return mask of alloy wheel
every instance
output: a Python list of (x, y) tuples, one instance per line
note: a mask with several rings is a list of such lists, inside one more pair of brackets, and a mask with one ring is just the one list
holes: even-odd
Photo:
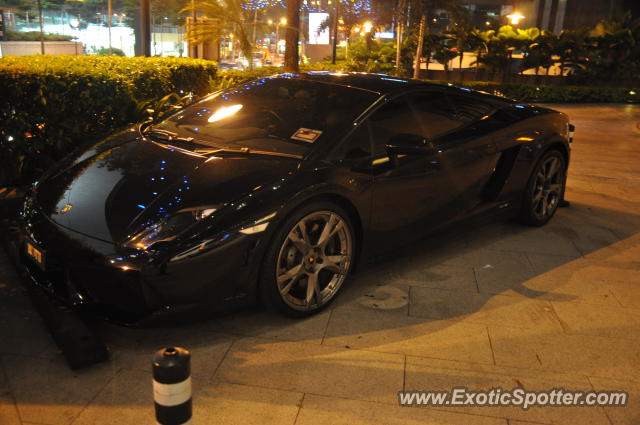
[(551, 156), (543, 162), (539, 168), (535, 178), (535, 183), (533, 188), (532, 201), (533, 214), (540, 220), (552, 216), (557, 208), (562, 196), (564, 181), (564, 168), (560, 159), (556, 156)]
[(345, 220), (338, 214), (332, 211), (316, 211), (300, 219), (287, 235), (279, 251), (276, 268), (276, 283), (281, 298), (290, 307), (299, 311), (310, 311), (318, 309), (332, 299), (345, 281), (353, 256), (353, 244), (351, 232)]

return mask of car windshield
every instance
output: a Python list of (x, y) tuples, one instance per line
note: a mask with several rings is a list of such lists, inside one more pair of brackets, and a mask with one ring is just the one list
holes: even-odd
[(377, 99), (378, 95), (372, 92), (339, 85), (307, 80), (277, 76), (264, 78), (213, 94), (175, 114), (153, 128), (172, 132), (184, 137), (193, 137), (196, 142), (214, 148), (244, 148), (288, 154), (304, 155), (314, 143), (329, 140), (338, 141), (337, 137), (370, 105)]

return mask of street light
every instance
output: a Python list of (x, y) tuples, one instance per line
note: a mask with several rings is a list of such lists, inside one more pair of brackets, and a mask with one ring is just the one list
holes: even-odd
[(510, 21), (512, 25), (517, 25), (519, 24), (521, 20), (525, 18), (522, 14), (518, 12), (515, 12), (506, 16)]

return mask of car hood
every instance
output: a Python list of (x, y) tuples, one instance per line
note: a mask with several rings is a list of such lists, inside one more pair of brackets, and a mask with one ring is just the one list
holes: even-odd
[(197, 207), (216, 208), (239, 198), (253, 190), (281, 178), (294, 171), (300, 160), (285, 157), (241, 154), (237, 155), (202, 156), (135, 138), (124, 142), (107, 144), (106, 149), (92, 149), (64, 166), (56, 173), (41, 181), (36, 191), (35, 199), (43, 213), (59, 225), (86, 235), (109, 242), (122, 243), (143, 226), (184, 209)]

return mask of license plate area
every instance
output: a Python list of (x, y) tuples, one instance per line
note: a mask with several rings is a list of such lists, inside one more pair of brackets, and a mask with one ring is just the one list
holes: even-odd
[(44, 270), (45, 259), (45, 255), (44, 251), (37, 247), (33, 244), (27, 240), (25, 249), (28, 257), (34, 261), (38, 267)]

